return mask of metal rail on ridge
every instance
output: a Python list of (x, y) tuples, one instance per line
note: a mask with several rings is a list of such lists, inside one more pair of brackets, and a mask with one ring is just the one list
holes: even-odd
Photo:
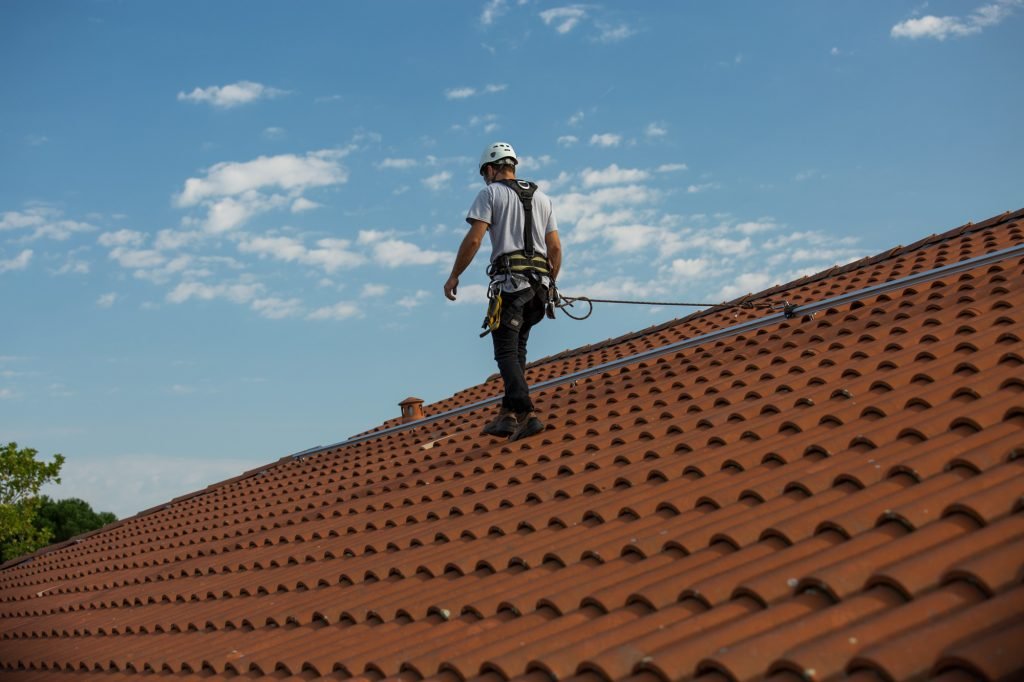
[[(872, 296), (915, 285), (1001, 261), (1019, 254), (1024, 256), (1024, 243), (1011, 247), (904, 277), (842, 294), (828, 299), (797, 306), (794, 313), (798, 316), (812, 314)], [(788, 319), (783, 312), (778, 312), (621, 358), (532, 385), (529, 392), (539, 391), (575, 381), (647, 359), (651, 359), (764, 327)], [(333, 449), (361, 443), (443, 419), (461, 415), (500, 402), (502, 396), (494, 396), (415, 421), (354, 437), (330, 445), (313, 447), (290, 456), (299, 459)]]

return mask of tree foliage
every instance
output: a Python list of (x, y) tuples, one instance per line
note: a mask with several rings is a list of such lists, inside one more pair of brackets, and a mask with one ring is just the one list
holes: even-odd
[(117, 520), (116, 516), (109, 512), (96, 512), (87, 501), (76, 498), (69, 498), (56, 501), (44, 495), (40, 499), (40, 503), (34, 521), (35, 528), (50, 533), (50, 542), (61, 542), (81, 534), (100, 528)]
[(11, 442), (0, 448), (0, 561), (4, 561), (33, 551), (47, 544), (50, 539), (48, 530), (39, 528), (32, 523), (40, 504), (39, 489), (48, 482), (60, 483), (59, 473), (65, 459), (61, 454), (55, 454), (52, 462), (36, 460), (37, 450), (30, 448), (18, 448), (17, 443)]

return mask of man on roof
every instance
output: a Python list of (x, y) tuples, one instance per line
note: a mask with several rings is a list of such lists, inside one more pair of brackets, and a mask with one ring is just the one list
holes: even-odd
[(480, 247), (485, 233), (489, 233), (492, 250), (487, 273), (491, 280), (488, 290), (489, 306), (484, 326), (491, 334), (495, 357), (505, 390), (499, 413), (482, 431), (486, 434), (517, 440), (542, 432), (545, 427), (536, 414), (525, 377), (528, 339), (532, 328), (544, 318), (546, 309), (554, 317), (548, 300), (561, 266), (561, 246), (551, 200), (534, 183), (516, 179), (517, 155), (507, 142), (495, 142), (484, 149), (477, 169), (487, 185), (476, 197), (466, 217), (470, 227), (460, 246), (450, 275), (443, 287), (447, 299), (456, 300), (459, 277), (471, 263)]

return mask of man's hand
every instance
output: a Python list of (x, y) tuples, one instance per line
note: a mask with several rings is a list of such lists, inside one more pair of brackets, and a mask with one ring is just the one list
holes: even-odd
[(450, 300), (455, 301), (459, 282), (458, 276), (462, 274), (471, 263), (479, 248), (488, 227), (488, 223), (478, 220), (473, 220), (470, 227), (459, 248), (450, 276), (444, 286), (445, 296)]
[(457, 289), (460, 280), (454, 276), (450, 276), (444, 285), (444, 293), (447, 298), (452, 301), (456, 301)]

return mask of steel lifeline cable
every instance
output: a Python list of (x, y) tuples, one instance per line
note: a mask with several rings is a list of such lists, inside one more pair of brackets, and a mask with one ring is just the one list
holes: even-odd
[[(736, 303), (712, 303), (670, 302), (600, 299), (583, 296), (572, 297), (562, 295), (554, 291), (552, 297), (555, 306), (573, 320), (585, 320), (593, 313), (593, 303), (627, 304), (635, 305), (699, 307), (708, 308), (715, 310), (726, 310), (732, 308), (768, 310), (782, 312), (787, 319), (796, 316), (797, 306), (786, 301), (779, 303), (768, 301), (761, 302), (743, 301)], [(569, 311), (578, 301), (588, 304), (587, 313), (578, 316)]]
[[(567, 296), (560, 294), (553, 282), (548, 291), (548, 317), (554, 319), (554, 309), (560, 310), (569, 318), (579, 321), (585, 320), (593, 314), (593, 303), (709, 308), (708, 312), (720, 311), (735, 308), (750, 310), (764, 310), (782, 312), (785, 318), (790, 319), (796, 316), (798, 307), (787, 300), (780, 302), (767, 301), (759, 302), (750, 301), (711, 303), (646, 301), (609, 299), (601, 299), (584, 296)], [(489, 304), (483, 325), (485, 331), (479, 335), (483, 337), (498, 327), (500, 323), (502, 306), (500, 295), (494, 294), (488, 291)], [(585, 303), (588, 307), (586, 312), (580, 315), (573, 314), (569, 309), (579, 302)]]

